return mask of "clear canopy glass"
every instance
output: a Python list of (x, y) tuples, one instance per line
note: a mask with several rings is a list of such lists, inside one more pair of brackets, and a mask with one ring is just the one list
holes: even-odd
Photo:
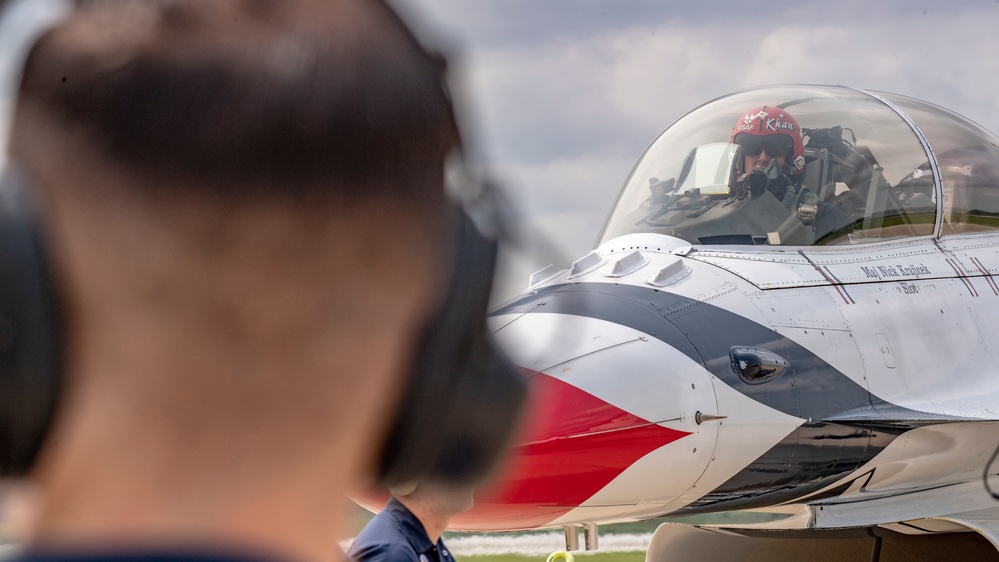
[[(769, 86), (737, 93), (705, 104), (672, 124), (649, 148), (633, 170), (603, 230), (600, 242), (633, 232), (663, 233), (700, 245), (726, 244), (815, 245), (864, 243), (935, 234), (939, 201), (942, 234), (999, 228), (999, 139), (979, 126), (947, 110), (908, 97), (829, 86)], [(800, 126), (804, 147), (803, 172), (781, 175), (772, 169), (768, 180), (749, 175), (747, 153), (761, 148), (732, 144), (734, 127), (752, 109), (762, 106), (776, 107), (792, 116)], [(787, 189), (772, 189), (779, 176), (790, 182)], [(940, 165), (934, 165), (927, 148), (934, 150)]]

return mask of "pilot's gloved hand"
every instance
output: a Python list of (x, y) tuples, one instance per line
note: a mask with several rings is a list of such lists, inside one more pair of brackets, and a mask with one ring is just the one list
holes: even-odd
[(797, 217), (799, 221), (806, 225), (813, 225), (817, 218), (819, 207), (819, 201), (816, 195), (805, 188), (802, 193), (797, 206)]

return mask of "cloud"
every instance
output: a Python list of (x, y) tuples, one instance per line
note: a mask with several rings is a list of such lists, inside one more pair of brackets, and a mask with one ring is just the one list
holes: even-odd
[[(576, 253), (589, 249), (609, 209), (615, 200), (634, 162), (634, 155), (601, 153), (537, 164), (506, 168), (503, 179), (519, 205), (524, 209), (523, 218), (543, 230), (561, 247)], [(579, 239), (585, 240), (585, 244), (580, 247)]]
[(687, 112), (712, 99), (756, 85), (783, 83), (841, 84), (908, 95), (949, 108), (993, 130), (999, 130), (999, 77), (991, 67), (999, 57), (999, 43), (991, 38), (999, 7), (994, 1), (968, 0), (938, 4), (928, 0), (873, 2), (869, 0), (844, 0), (835, 4), (801, 1), (776, 10), (729, 0), (684, 3), (635, 0), (614, 4), (589, 0), (508, 1), (440, 0), (398, 0), (439, 23), (461, 48), (480, 151), (507, 182), (530, 223), (551, 233), (552, 238), (578, 258), (591, 246), (614, 199), (634, 162), (663, 129)]

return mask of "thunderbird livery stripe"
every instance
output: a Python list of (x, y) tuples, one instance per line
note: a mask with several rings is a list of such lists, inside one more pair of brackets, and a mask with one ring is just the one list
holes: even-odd
[[(778, 494), (780, 501), (789, 501), (816, 492), (866, 463), (907, 428), (897, 426), (882, 427), (877, 423), (879, 407), (890, 406), (895, 414), (901, 409), (873, 396), (864, 388), (811, 351), (769, 327), (714, 305), (671, 293), (636, 286), (601, 283), (555, 285), (521, 297), (496, 310), (492, 314), (554, 313), (590, 317), (627, 326), (667, 343), (700, 364), (721, 381), (746, 396), (769, 407), (804, 420), (799, 428), (732, 478), (683, 510), (688, 513), (726, 509), (742, 509), (772, 504)], [(786, 358), (791, 366), (787, 373), (764, 384), (746, 384), (732, 368), (729, 352), (734, 345), (764, 349)], [(826, 419), (850, 417), (851, 422), (830, 423)], [(849, 412), (865, 412), (862, 424)]]

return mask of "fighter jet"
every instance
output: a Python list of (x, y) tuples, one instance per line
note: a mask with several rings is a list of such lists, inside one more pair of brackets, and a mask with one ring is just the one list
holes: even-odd
[(651, 144), (628, 178), (593, 251), (570, 264), (547, 267), (532, 276), (527, 290), (491, 313), (491, 331), (534, 382), (533, 404), (514, 452), (490, 489), (479, 492), (477, 508), (452, 523), (461, 530), (565, 529), (567, 548), (577, 547), (580, 527), (588, 548), (596, 547), (599, 524), (727, 512), (768, 514), (763, 522), (659, 526), (649, 547), (648, 560), (796, 560), (826, 557), (841, 560), (999, 559), (999, 502), (993, 496), (999, 422), (999, 138), (973, 122), (944, 108), (906, 96), (844, 87), (791, 85), (756, 88), (715, 99), (676, 121)]

